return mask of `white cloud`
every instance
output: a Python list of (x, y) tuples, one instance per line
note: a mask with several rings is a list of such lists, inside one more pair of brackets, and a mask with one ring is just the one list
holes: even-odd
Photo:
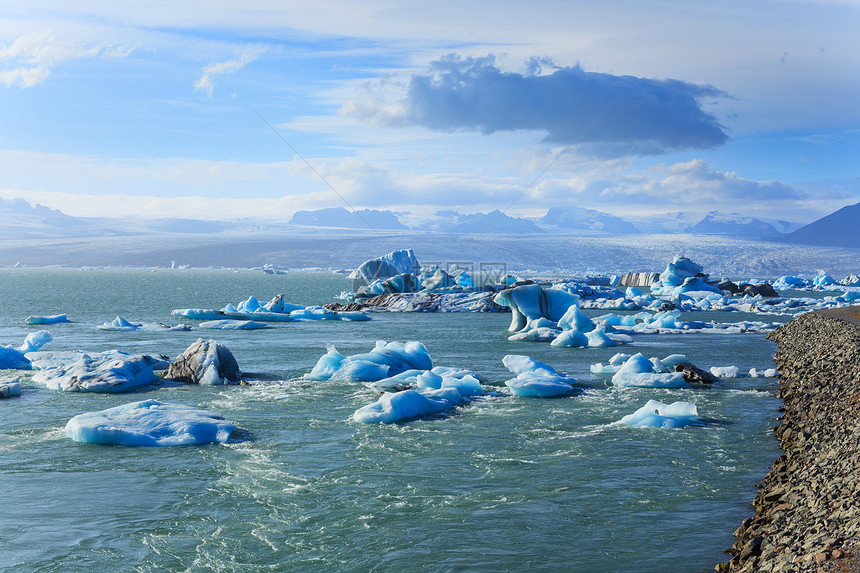
[(248, 64), (257, 59), (264, 50), (260, 48), (246, 51), (243, 55), (235, 59), (219, 62), (211, 63), (202, 68), (202, 75), (194, 84), (195, 89), (204, 93), (211, 97), (213, 94), (214, 85), (213, 78), (218, 75), (231, 74), (238, 72)]
[(134, 49), (105, 43), (88, 45), (81, 42), (57, 39), (52, 32), (43, 30), (22, 35), (7, 45), (0, 47), (0, 64), (3, 68), (0, 72), (0, 81), (10, 87), (29, 88), (45, 81), (49, 76), (52, 68), (60, 63), (78, 59), (104, 57), (113, 58), (126, 56)]

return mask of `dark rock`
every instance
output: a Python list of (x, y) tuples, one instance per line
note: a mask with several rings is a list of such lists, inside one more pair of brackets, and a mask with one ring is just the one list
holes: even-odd
[(675, 372), (683, 372), (683, 377), (686, 382), (690, 384), (712, 384), (718, 379), (709, 372), (697, 367), (690, 363), (686, 362), (675, 364)]
[(241, 372), (233, 355), (228, 348), (213, 340), (206, 340), (199, 338), (180, 355), (170, 366), (164, 378), (190, 384), (238, 384), (241, 380)]

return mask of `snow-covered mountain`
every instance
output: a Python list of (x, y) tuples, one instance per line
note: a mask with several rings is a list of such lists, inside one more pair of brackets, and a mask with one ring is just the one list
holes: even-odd
[(846, 206), (829, 215), (815, 221), (779, 239), (786, 242), (814, 245), (840, 247), (860, 248), (860, 203)]
[(509, 216), (497, 209), (488, 213), (482, 213), (462, 214), (455, 211), (438, 211), (435, 219), (425, 225), (425, 229), (437, 232), (448, 233), (475, 234), (539, 234), (544, 232), (535, 223), (527, 219)]
[(687, 229), (687, 232), (697, 234), (720, 234), (740, 236), (760, 236), (775, 235), (780, 232), (771, 224), (752, 217), (745, 217), (736, 213), (723, 214), (713, 210), (701, 220)]

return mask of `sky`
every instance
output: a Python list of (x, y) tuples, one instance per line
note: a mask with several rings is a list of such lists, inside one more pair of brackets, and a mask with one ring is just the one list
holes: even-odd
[(412, 2), (388, 0), (293, 2), (254, 0), (244, 2), (102, 1), (0, 1), (0, 198), (20, 197), (77, 216), (105, 216), (288, 219), (296, 211), (334, 207), (388, 209), (420, 217), (450, 208), (465, 213), (500, 209), (512, 216), (541, 216), (549, 207), (581, 207), (632, 218), (675, 212), (719, 212), (806, 223), (860, 199), (860, 2), (845, 0), (722, 1), (669, 0)]

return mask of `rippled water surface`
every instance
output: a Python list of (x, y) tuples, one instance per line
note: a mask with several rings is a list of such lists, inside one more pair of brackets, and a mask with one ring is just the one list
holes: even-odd
[[(756, 484), (778, 454), (771, 430), (778, 412), (775, 380), (744, 378), (720, 382), (710, 389), (614, 389), (589, 373), (589, 364), (606, 360), (620, 349), (567, 349), (506, 340), (509, 314), (374, 314), (371, 322), (282, 323), (261, 331), (105, 332), (95, 327), (120, 315), (130, 321), (176, 323), (169, 311), (175, 308), (219, 308), (254, 295), (263, 302), (283, 291), (291, 302), (320, 305), (351, 285), (343, 275), (298, 272), (282, 275), (226, 270), (0, 269), (0, 344), (20, 345), (27, 333), (45, 327), (55, 338), (43, 350), (124, 351), (177, 355), (199, 336), (214, 338), (231, 348), (242, 370), (257, 380), (252, 387), (179, 387), (116, 395), (54, 392), (23, 378), (21, 397), (0, 401), (0, 571), (35, 571), (706, 571), (725, 559), (732, 532), (749, 513)], [(529, 354), (577, 377), (585, 392), (554, 399), (515, 398), (503, 393), (477, 399), (448, 416), (392, 425), (360, 425), (349, 418), (357, 408), (375, 400), (375, 394), (359, 383), (305, 381), (301, 378), (333, 342), (344, 355), (367, 350), (378, 340), (422, 340), (436, 364), (474, 369), (492, 384), (510, 378), (500, 359), (507, 353)], [(71, 416), (146, 398), (186, 404), (218, 412), (241, 426), (240, 439), (221, 445), (162, 448), (130, 448), (73, 443), (64, 437), (64, 426)], [(772, 367), (773, 345), (757, 334), (637, 335), (634, 344), (619, 350), (661, 357), (680, 351), (699, 366)], [(653, 399), (694, 401), (709, 424), (680, 430), (635, 429), (611, 424)], [(68, 314), (73, 323), (29, 328), (22, 321), (29, 315)], [(750, 317), (713, 313), (706, 320), (738, 321)]]

